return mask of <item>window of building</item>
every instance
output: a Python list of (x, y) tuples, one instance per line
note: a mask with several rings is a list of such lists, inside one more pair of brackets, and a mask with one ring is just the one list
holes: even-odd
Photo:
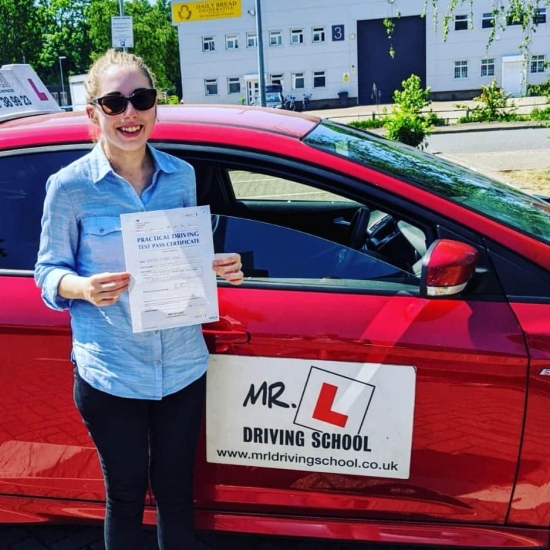
[(507, 26), (513, 26), (522, 25), (525, 15), (523, 12), (514, 12), (507, 15), (506, 20)]
[(238, 49), (238, 35), (236, 34), (227, 34), (225, 38), (226, 38), (226, 49), (229, 50), (234, 50)]
[(217, 79), (205, 79), (204, 81), (205, 91), (205, 95), (208, 96), (214, 95), (218, 95), (218, 83)]
[(303, 29), (291, 29), (290, 34), (290, 41), (291, 45), (296, 45), (305, 43), (304, 42), (304, 36)]
[(228, 77), (227, 81), (228, 91), (229, 94), (237, 94), (241, 92), (241, 87), (240, 78), (238, 77)]
[(463, 30), (467, 30), (468, 28), (468, 15), (455, 15), (455, 31)]
[(215, 51), (215, 44), (214, 37), (212, 36), (204, 36), (202, 39), (202, 51), (205, 52), (210, 52)]
[(535, 10), (535, 14), (533, 18), (533, 23), (538, 25), (547, 23), (546, 22), (546, 8), (538, 8)]
[(313, 27), (312, 30), (312, 42), (315, 43), (320, 43), (325, 42), (325, 28), (323, 27)]
[(489, 12), (487, 13), (483, 13), (482, 16), (482, 28), (494, 28), (495, 24), (495, 19), (493, 13)]
[(495, 60), (496, 59), (492, 58), (481, 59), (481, 76), (484, 77), (491, 77), (495, 75)]
[(313, 84), (314, 88), (318, 88), (327, 86), (326, 85), (326, 76), (325, 71), (315, 71), (313, 74)]
[(275, 31), (269, 31), (269, 45), (274, 47), (283, 45), (282, 44), (282, 33), (279, 29)]
[(282, 86), (283, 84), (283, 74), (279, 73), (269, 74), (269, 82), (272, 84), (278, 84)]
[(305, 87), (305, 76), (303, 72), (295, 72), (297, 73), (292, 73), (292, 89), (304, 89)]
[(246, 47), (249, 48), (253, 48), (257, 47), (257, 33), (255, 32), (248, 32), (246, 35)]
[(533, 73), (544, 73), (546, 68), (546, 55), (531, 55), (530, 72)]
[(460, 79), (467, 78), (468, 76), (468, 62), (466, 61), (455, 61), (454, 72), (454, 78), (456, 79)]

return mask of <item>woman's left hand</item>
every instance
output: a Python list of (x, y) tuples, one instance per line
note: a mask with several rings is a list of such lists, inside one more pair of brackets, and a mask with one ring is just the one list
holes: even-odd
[(243, 281), (244, 275), (241, 269), (242, 267), (241, 258), (239, 254), (235, 253), (219, 253), (221, 254), (214, 254), (213, 269), (219, 277), (223, 278), (233, 285), (240, 285)]

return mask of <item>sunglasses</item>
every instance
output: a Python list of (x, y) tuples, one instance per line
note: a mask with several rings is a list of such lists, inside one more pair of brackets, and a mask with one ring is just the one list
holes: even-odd
[(150, 109), (155, 105), (157, 98), (157, 90), (153, 88), (136, 91), (129, 96), (115, 95), (116, 94), (102, 96), (91, 101), (91, 104), (99, 105), (105, 114), (113, 116), (118, 115), (124, 112), (130, 102), (135, 109), (139, 111), (145, 111)]

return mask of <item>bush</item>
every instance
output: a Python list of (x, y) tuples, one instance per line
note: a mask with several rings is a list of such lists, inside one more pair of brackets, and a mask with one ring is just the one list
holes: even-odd
[(547, 107), (543, 109), (537, 108), (539, 107), (534, 107), (531, 113), (531, 119), (537, 121), (550, 121), (550, 107)]
[(439, 118), (434, 113), (422, 114), (422, 110), (431, 103), (429, 98), (430, 88), (422, 89), (420, 78), (414, 74), (402, 82), (402, 90), (396, 90), (393, 95), (394, 105), (391, 114), (387, 116), (384, 126), (388, 129), (387, 138), (416, 147), (421, 147), (434, 124), (434, 117)]
[(159, 95), (158, 102), (160, 104), (166, 104), (170, 105), (179, 103), (179, 100), (177, 95), (170, 95), (162, 96), (164, 95)]
[(429, 133), (431, 126), (429, 122), (422, 116), (411, 113), (401, 111), (393, 114), (386, 120), (385, 127), (387, 131), (386, 137), (392, 140), (401, 142), (414, 147), (420, 147)]
[(550, 103), (550, 77), (546, 81), (540, 84), (527, 84), (527, 96), (546, 96)]
[(498, 87), (496, 80), (493, 80), (490, 85), (482, 86), (481, 91), (481, 95), (473, 99), (480, 103), (468, 111), (467, 115), (458, 119), (458, 123), (465, 122), (480, 122), (503, 121), (520, 120), (519, 116), (507, 109), (515, 109), (515, 105), (512, 101), (509, 106), (508, 102), (510, 95), (506, 93), (503, 89)]
[(349, 122), (349, 125), (361, 129), (366, 129), (379, 128), (384, 127), (385, 123), (383, 119), (376, 117), (378, 118), (373, 118), (354, 121)]

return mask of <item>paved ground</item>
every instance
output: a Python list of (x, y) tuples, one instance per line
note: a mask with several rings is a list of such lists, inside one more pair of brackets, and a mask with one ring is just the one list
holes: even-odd
[[(101, 528), (86, 526), (46, 526), (0, 526), (0, 550), (104, 550), (104, 546), (101, 540)], [(202, 540), (211, 546), (212, 550), (367, 550), (375, 550), (379, 546), (362, 543), (342, 542), (332, 542), (317, 540), (300, 540), (275, 537), (241, 536), (237, 535), (205, 533), (201, 535)], [(158, 550), (154, 529), (148, 529), (145, 534), (143, 548), (135, 550)], [(392, 550), (393, 546), (384, 545), (380, 550)]]

